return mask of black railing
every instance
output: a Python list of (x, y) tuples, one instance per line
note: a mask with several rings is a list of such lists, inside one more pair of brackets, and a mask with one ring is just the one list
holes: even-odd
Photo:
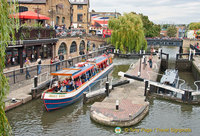
[(17, 31), (15, 31), (15, 36), (16, 40), (28, 40), (43, 39), (47, 39), (56, 38), (56, 31), (50, 28), (42, 28), (26, 27), (22, 27)]
[[(76, 63), (87, 60), (87, 59), (99, 56), (105, 53), (106, 49), (101, 49), (101, 50), (84, 55), (76, 57), (70, 59), (55, 63), (47, 65), (41, 65), (41, 70), (40, 74), (38, 74), (39, 68), (37, 65), (32, 66), (24, 68), (22, 68), (6, 72), (4, 72), (4, 74), (8, 79), (9, 77), (9, 83), (10, 85), (26, 81), (29, 79), (33, 78), (34, 76), (41, 75), (44, 73), (48, 72), (49, 73), (57, 71), (63, 68), (68, 68), (75, 65)], [(32, 81), (31, 83), (33, 83)]]

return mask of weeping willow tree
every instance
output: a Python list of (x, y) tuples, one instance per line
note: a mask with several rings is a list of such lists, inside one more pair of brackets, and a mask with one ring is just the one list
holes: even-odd
[(4, 75), (3, 72), (4, 67), (5, 69), (5, 51), (8, 44), (11, 40), (11, 36), (13, 41), (14, 41), (14, 33), (15, 35), (14, 27), (15, 29), (17, 25), (18, 27), (18, 19), (10, 18), (10, 15), (16, 12), (15, 2), (8, 3), (7, 0), (0, 0), (0, 135), (3, 136), (11, 135), (11, 128), (5, 114), (5, 106), (4, 101), (7, 93), (9, 89), (8, 80)]
[(140, 16), (132, 13), (127, 14), (126, 12), (124, 15), (119, 17), (120, 18), (114, 18), (108, 21), (109, 29), (113, 30), (112, 31), (112, 33), (110, 41), (115, 47), (116, 49), (120, 49), (123, 53), (127, 52), (131, 52), (134, 51), (139, 52), (140, 49), (146, 50), (147, 46), (147, 42), (144, 35), (143, 24), (141, 19)]

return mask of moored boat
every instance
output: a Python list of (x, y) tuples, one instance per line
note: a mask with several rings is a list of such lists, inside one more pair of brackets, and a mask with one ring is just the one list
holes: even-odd
[(162, 77), (160, 81), (160, 83), (172, 86), (173, 87), (178, 88), (179, 82), (178, 84), (179, 81), (178, 70), (172, 69), (167, 69)]
[[(87, 91), (91, 86), (95, 85), (95, 81), (100, 79), (104, 77), (109, 74), (112, 70), (113, 66), (112, 59), (110, 55), (104, 55), (97, 57), (90, 59), (89, 58), (86, 62), (82, 62), (77, 64), (76, 63), (74, 67), (66, 68), (65, 68), (59, 71), (51, 73), (52, 76), (58, 76), (59, 82), (63, 82), (61, 88), (59, 84), (55, 85), (49, 89), (44, 91), (41, 97), (48, 112), (49, 111), (58, 109), (69, 105), (79, 100), (83, 94), (83, 92)], [(65, 79), (62, 78), (64, 77)]]

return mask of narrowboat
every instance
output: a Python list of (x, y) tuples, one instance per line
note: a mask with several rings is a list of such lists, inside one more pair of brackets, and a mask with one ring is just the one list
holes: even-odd
[(162, 77), (160, 81), (160, 83), (172, 86), (173, 87), (178, 88), (179, 82), (178, 84), (179, 81), (178, 70), (172, 69), (167, 69)]
[[(85, 91), (89, 90), (89, 87), (91, 87), (96, 84), (95, 80), (96, 81), (104, 77), (110, 73), (112, 71), (113, 67), (112, 57), (109, 55), (105, 55), (104, 53), (104, 55), (97, 57), (86, 60), (88, 61), (78, 63), (74, 66), (69, 68), (63, 68), (62, 70), (55, 72), (51, 73), (51, 75), (55, 77), (55, 76), (59, 77), (56, 85), (50, 85), (53, 86), (49, 89), (45, 90), (42, 94), (41, 99), (42, 99), (44, 104), (47, 111), (50, 111), (62, 108), (74, 103), (79, 100)], [(61, 87), (60, 87), (59, 83), (61, 82)], [(65, 89), (59, 89), (63, 87)]]

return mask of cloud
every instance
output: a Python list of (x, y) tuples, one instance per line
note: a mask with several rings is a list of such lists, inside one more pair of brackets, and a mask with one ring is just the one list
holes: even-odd
[(200, 0), (99, 0), (90, 0), (90, 4), (91, 2), (90, 9), (94, 9), (95, 11), (102, 12), (112, 12), (116, 11), (122, 13), (127, 12), (131, 12), (133, 11), (137, 13), (142, 13), (145, 15), (149, 16), (150, 20), (156, 23), (167, 23), (184, 24), (188, 24), (191, 22), (196, 22), (200, 21), (199, 6), (200, 8)]

